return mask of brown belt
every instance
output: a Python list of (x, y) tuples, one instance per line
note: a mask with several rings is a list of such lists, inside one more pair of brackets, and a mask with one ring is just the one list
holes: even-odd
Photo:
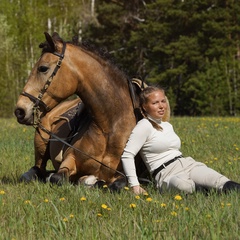
[(175, 161), (179, 158), (180, 158), (184, 157), (181, 155), (179, 156), (178, 156), (173, 159), (172, 159), (167, 162), (163, 164), (153, 171), (152, 176), (154, 179), (156, 175), (162, 170)]

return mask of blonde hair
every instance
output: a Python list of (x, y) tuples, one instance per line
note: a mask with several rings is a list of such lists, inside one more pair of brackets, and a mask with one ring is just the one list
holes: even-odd
[[(154, 86), (149, 86), (145, 88), (144, 88), (140, 94), (139, 98), (140, 102), (140, 109), (142, 114), (144, 118), (148, 119), (151, 124), (152, 124), (154, 128), (158, 130), (162, 130), (161, 126), (160, 126), (155, 122), (148, 118), (148, 117), (142, 106), (143, 106), (143, 104), (147, 103), (149, 95), (154, 92), (157, 91), (161, 91), (165, 94), (165, 93), (164, 89)], [(170, 119), (170, 107), (168, 99), (166, 95), (165, 95), (166, 99), (167, 107), (166, 111), (162, 119), (162, 121), (168, 122)]]

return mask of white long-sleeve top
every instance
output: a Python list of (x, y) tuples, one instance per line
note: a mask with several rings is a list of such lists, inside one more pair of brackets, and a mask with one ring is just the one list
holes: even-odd
[(172, 125), (168, 122), (162, 122), (158, 124), (162, 127), (162, 130), (156, 130), (148, 120), (144, 118), (137, 123), (130, 136), (123, 153), (121, 158), (123, 166), (124, 171), (128, 179), (129, 187), (135, 186), (140, 184), (137, 177), (135, 163), (134, 158), (140, 150), (140, 154), (147, 167), (149, 172), (151, 173), (157, 168), (164, 163), (182, 154), (179, 150), (181, 146), (180, 138), (176, 134), (173, 129)]

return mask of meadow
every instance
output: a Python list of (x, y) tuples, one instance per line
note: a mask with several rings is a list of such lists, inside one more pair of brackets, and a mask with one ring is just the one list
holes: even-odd
[[(34, 128), (20, 125), (14, 119), (0, 119), (0, 219), (0, 240), (21, 240), (64, 239), (79, 240), (83, 239), (100, 240), (111, 239), (115, 240), (126, 239), (150, 240), (161, 239), (205, 239), (240, 239), (240, 203), (239, 199), (240, 193), (235, 192), (225, 195), (212, 191), (207, 195), (201, 191), (189, 195), (176, 191), (166, 192), (161, 194), (150, 184), (144, 188), (148, 191), (147, 195), (134, 196), (128, 188), (123, 189), (120, 193), (112, 194), (106, 189), (90, 189), (84, 186), (76, 186), (66, 183), (62, 186), (54, 186), (37, 182), (33, 182), (28, 184), (19, 182), (19, 176), (34, 165), (34, 149), (33, 144)], [(172, 117), (171, 122), (174, 126), (175, 130), (182, 140), (182, 151), (184, 156), (191, 156), (225, 175), (231, 179), (240, 182), (240, 118), (208, 118)], [(51, 169), (50, 161), (47, 168)]]

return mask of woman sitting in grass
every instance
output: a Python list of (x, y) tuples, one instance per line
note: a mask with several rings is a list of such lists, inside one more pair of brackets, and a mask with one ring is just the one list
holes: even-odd
[(174, 188), (190, 193), (194, 192), (198, 188), (214, 188), (223, 192), (227, 192), (231, 190), (236, 190), (240, 191), (240, 184), (236, 183), (202, 163), (196, 161), (190, 157), (183, 157), (180, 149), (181, 143), (179, 138), (174, 131), (172, 125), (168, 122), (162, 121), (163, 117), (168, 111), (168, 105), (164, 90), (160, 88), (149, 86), (143, 90), (140, 96), (140, 101), (142, 113), (144, 118), (137, 123), (130, 136), (121, 158), (124, 170), (128, 180), (129, 185), (135, 194), (140, 194), (146, 192), (140, 185), (137, 177), (134, 159), (138, 152), (139, 152), (149, 171), (155, 181), (157, 187), (162, 190), (165, 185), (167, 189)]

